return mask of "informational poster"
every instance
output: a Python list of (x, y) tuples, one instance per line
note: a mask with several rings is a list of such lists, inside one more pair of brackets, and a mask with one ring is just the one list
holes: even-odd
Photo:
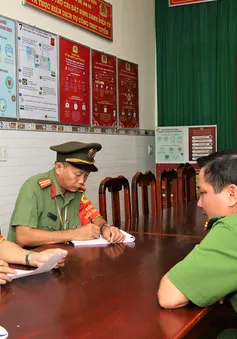
[(215, 1), (217, 0), (169, 0), (169, 5), (170, 7), (174, 6), (183, 5), (193, 4), (206, 2)]
[(60, 121), (71, 124), (90, 125), (90, 48), (77, 44), (77, 43), (60, 38)]
[(185, 160), (186, 147), (185, 136), (185, 127), (160, 127), (156, 129), (156, 163), (183, 163)]
[(92, 50), (92, 100), (93, 104), (92, 113), (92, 124), (95, 126), (117, 126), (117, 111), (116, 88), (116, 57), (98, 51)]
[(198, 126), (194, 127), (189, 127), (188, 129), (189, 151), (189, 161), (194, 161), (198, 158), (202, 156), (205, 156), (215, 151), (216, 149), (216, 126)]
[(16, 118), (16, 111), (17, 113), (16, 104), (16, 59), (15, 36), (15, 22), (6, 18), (0, 16), (0, 117)]
[(205, 156), (217, 150), (217, 125), (203, 126), (199, 126), (182, 126), (160, 127), (157, 128), (155, 137), (156, 143), (156, 164), (170, 164), (175, 165), (182, 163), (188, 163), (195, 164), (197, 159), (202, 156)]
[(18, 24), (18, 66), (19, 88), (19, 106), (20, 118), (24, 118), (37, 120), (58, 121), (58, 103), (57, 78), (58, 74), (57, 65), (57, 37), (50, 33), (19, 23)]
[(138, 65), (119, 59), (118, 60), (118, 80), (119, 102), (119, 126), (122, 128), (139, 128), (139, 107), (138, 84)]
[(113, 35), (113, 30), (112, 23), (113, 25), (112, 14), (112, 5), (107, 2), (103, 0), (69, 0), (65, 1), (61, 0), (24, 0), (24, 3), (35, 7), (43, 11), (51, 14), (76, 25), (85, 28), (85, 29), (102, 36), (112, 41)]

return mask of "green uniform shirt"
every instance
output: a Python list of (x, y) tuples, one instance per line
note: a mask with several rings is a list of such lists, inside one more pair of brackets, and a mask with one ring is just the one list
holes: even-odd
[(190, 300), (195, 304), (201, 307), (208, 306), (216, 302), (230, 293), (233, 293), (230, 300), (234, 309), (237, 313), (237, 225), (237, 214), (234, 214), (221, 218), (214, 223), (210, 231), (200, 244), (195, 247), (184, 260), (175, 265), (167, 274), (170, 281)]
[[(46, 173), (36, 175), (28, 179), (23, 185), (20, 190), (15, 206), (10, 222), (10, 226), (8, 234), (8, 240), (16, 242), (16, 238), (15, 234), (16, 228), (15, 226), (20, 225), (50, 231), (75, 228), (81, 225), (81, 223), (78, 216), (80, 203), (82, 196), (82, 192), (72, 192), (66, 191), (63, 197), (61, 191), (54, 174), (54, 169), (53, 169)], [(52, 184), (44, 188), (41, 187), (38, 180), (48, 178), (52, 181)]]

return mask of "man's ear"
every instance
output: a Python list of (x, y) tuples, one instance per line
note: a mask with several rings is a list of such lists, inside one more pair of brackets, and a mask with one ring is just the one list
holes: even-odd
[(55, 171), (58, 176), (62, 171), (64, 168), (64, 166), (62, 162), (56, 162), (55, 165)]
[(233, 184), (230, 184), (229, 186), (228, 184), (227, 191), (229, 203), (230, 208), (231, 207), (235, 205), (236, 203), (237, 205), (237, 186)]

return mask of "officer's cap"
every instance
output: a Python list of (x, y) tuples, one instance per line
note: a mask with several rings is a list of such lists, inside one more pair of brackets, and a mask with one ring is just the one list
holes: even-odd
[(85, 143), (74, 141), (70, 141), (72, 142), (67, 142), (59, 145), (51, 146), (50, 149), (57, 152), (57, 160), (55, 161), (62, 162), (67, 162), (76, 167), (89, 172), (94, 172), (98, 171), (97, 167), (94, 165), (95, 161), (94, 158), (97, 152), (101, 150), (102, 146), (98, 143)]

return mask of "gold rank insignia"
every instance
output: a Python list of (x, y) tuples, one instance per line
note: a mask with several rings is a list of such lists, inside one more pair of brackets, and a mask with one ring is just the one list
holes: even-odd
[(43, 179), (39, 179), (38, 182), (40, 186), (41, 189), (43, 189), (51, 185), (52, 185), (52, 183), (51, 179), (47, 178), (41, 178)]

